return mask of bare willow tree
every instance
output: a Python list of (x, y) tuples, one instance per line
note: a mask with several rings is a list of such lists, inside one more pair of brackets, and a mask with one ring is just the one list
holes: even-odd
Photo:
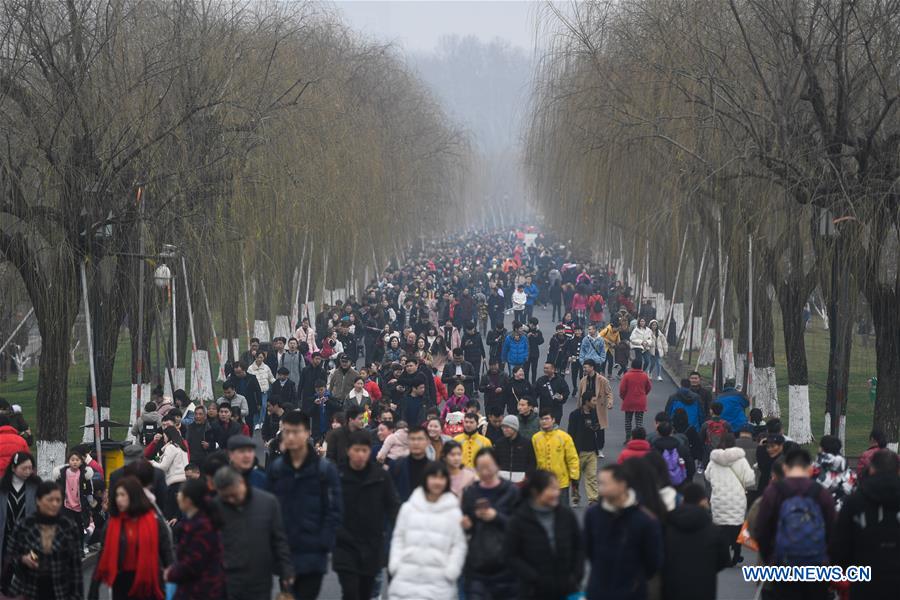
[[(800, 312), (830, 263), (849, 285), (857, 285), (869, 301), (877, 331), (878, 392), (874, 420), (896, 442), (900, 423), (896, 389), (900, 382), (897, 361), (897, 311), (887, 308), (899, 292), (897, 267), (898, 211), (896, 184), (898, 169), (897, 61), (900, 8), (895, 2), (850, 3), (834, 0), (776, 2), (761, 0), (719, 2), (663, 3), (635, 0), (627, 2), (589, 1), (550, 16), (560, 24), (557, 40), (546, 57), (534, 113), (536, 126), (530, 143), (533, 177), (551, 193), (558, 188), (570, 190), (561, 219), (575, 224), (579, 209), (591, 204), (582, 181), (602, 173), (629, 180), (627, 196), (603, 194), (604, 213), (637, 215), (661, 212), (652, 188), (665, 180), (673, 184), (676, 210), (702, 223), (730, 223), (725, 235), (753, 238), (757, 249), (755, 271), (764, 274), (781, 307), (788, 363), (792, 434), (809, 440), (808, 377)], [(849, 300), (831, 305), (834, 322), (828, 397), (843, 411), (852, 334)], [(739, 265), (743, 244), (722, 248), (733, 265)], [(612, 172), (601, 167), (619, 155), (630, 158)], [(764, 313), (770, 301), (763, 292), (756, 299)], [(770, 393), (760, 404), (775, 409)], [(766, 382), (767, 374), (759, 369), (755, 380)]]

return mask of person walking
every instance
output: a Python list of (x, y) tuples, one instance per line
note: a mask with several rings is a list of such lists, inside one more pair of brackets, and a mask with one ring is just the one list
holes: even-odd
[(13, 561), (8, 552), (16, 526), (36, 512), (36, 492), (41, 480), (36, 474), (34, 460), (29, 452), (16, 452), (12, 456), (0, 483), (0, 568), (2, 568), (2, 579), (0, 579), (0, 592), (9, 596), (9, 585), (13, 572)]
[(62, 491), (55, 481), (45, 481), (37, 485), (34, 495), (36, 511), (22, 518), (11, 537), (7, 553), (15, 567), (10, 586), (10, 592), (13, 596), (27, 600), (76, 600), (84, 597), (82, 566), (82, 531), (80, 525), (60, 515), (63, 502)]
[(581, 481), (573, 481), (571, 488), (572, 502), (574, 506), (580, 505), (580, 482), (584, 482), (585, 493), (589, 505), (598, 501), (598, 482), (597, 478), (598, 464), (599, 442), (598, 438), (602, 433), (596, 411), (596, 400), (591, 391), (586, 391), (581, 398), (581, 407), (570, 413), (568, 424), (568, 433), (573, 440), (578, 456)]
[(515, 375), (515, 371), (520, 367), (524, 368), (529, 356), (529, 344), (527, 338), (523, 335), (522, 328), (522, 323), (514, 320), (512, 333), (507, 335), (502, 345), (500, 361), (508, 365), (510, 373)]
[(647, 374), (643, 370), (642, 359), (637, 358), (632, 361), (631, 368), (620, 378), (619, 393), (622, 404), (622, 409), (625, 413), (625, 443), (630, 440), (633, 421), (635, 427), (642, 427), (644, 414), (647, 409), (647, 397), (652, 389), (652, 384)]
[(591, 394), (598, 427), (597, 432), (598, 458), (605, 458), (603, 451), (605, 444), (605, 430), (608, 426), (608, 412), (613, 406), (613, 394), (608, 380), (602, 375), (602, 371), (593, 360), (588, 359), (583, 366), (583, 375), (577, 386), (578, 397), (583, 398), (586, 392)]
[(514, 483), (520, 483), (536, 470), (536, 463), (533, 446), (530, 439), (519, 433), (520, 425), (519, 419), (514, 415), (506, 415), (501, 422), (501, 429), (503, 436), (495, 446), (495, 453), (500, 471), (500, 476)]
[(211, 503), (208, 486), (205, 480), (198, 479), (187, 481), (177, 493), (178, 506), (184, 517), (176, 525), (174, 535), (176, 542), (176, 561), (163, 572), (165, 580), (178, 586), (172, 600), (193, 600), (204, 598), (211, 600), (225, 600), (225, 574), (223, 563), (224, 550), (220, 530), (222, 523), (219, 513)]
[(869, 565), (872, 570), (870, 582), (850, 582), (850, 597), (854, 600), (876, 600), (892, 597), (900, 587), (900, 524), (895, 517), (900, 510), (900, 462), (896, 453), (886, 449), (881, 449), (869, 458), (866, 475), (860, 482), (856, 491), (846, 498), (839, 513), (830, 549), (832, 563), (846, 568), (851, 565)]
[(640, 370), (648, 370), (650, 362), (650, 354), (649, 350), (652, 343), (652, 334), (650, 330), (647, 326), (644, 318), (639, 318), (636, 326), (629, 336), (629, 343), (633, 354), (633, 358), (636, 363), (639, 358), (641, 365)]
[[(106, 524), (102, 547), (93, 577), (97, 584), (105, 584), (111, 588), (113, 600), (157, 600), (162, 597), (163, 569), (173, 563), (173, 553), (168, 526), (163, 517), (155, 508), (139, 480), (133, 476), (127, 475), (120, 478), (111, 489), (109, 506), (110, 516)], [(93, 585), (90, 597), (96, 599), (99, 585)]]
[(165, 475), (167, 490), (166, 498), (162, 500), (164, 514), (168, 520), (175, 519), (178, 515), (177, 492), (186, 479), (185, 472), (185, 467), (189, 462), (188, 457), (187, 446), (177, 429), (173, 427), (168, 427), (163, 431), (162, 450), (157, 461), (153, 461), (153, 466), (162, 470)]
[(474, 467), (475, 457), (480, 450), (492, 446), (492, 442), (478, 431), (479, 420), (477, 413), (467, 412), (463, 418), (463, 422), (464, 432), (454, 437), (454, 440), (460, 444), (462, 448), (463, 465), (467, 467)]
[(445, 466), (437, 462), (430, 462), (422, 472), (423, 484), (415, 489), (407, 502), (402, 505), (393, 531), (388, 569), (391, 577), (388, 593), (389, 600), (453, 600), (458, 596), (457, 583), (465, 561), (467, 545), (462, 525), (462, 514), (458, 499), (451, 493), (449, 475)]
[(712, 515), (713, 522), (718, 528), (723, 541), (727, 543), (730, 549), (730, 567), (742, 563), (741, 544), (736, 541), (745, 517), (747, 506), (746, 490), (756, 482), (755, 474), (747, 460), (743, 449), (736, 447), (734, 435), (726, 432), (722, 437), (718, 448), (711, 452), (709, 464), (704, 472), (704, 477), (710, 482)]
[(650, 338), (650, 344), (647, 352), (649, 363), (646, 370), (651, 378), (655, 372), (657, 381), (662, 381), (661, 372), (661, 360), (666, 356), (668, 349), (668, 344), (665, 334), (660, 330), (657, 320), (654, 319), (649, 322)]
[(556, 476), (561, 492), (561, 501), (568, 505), (569, 501), (569, 488), (572, 483), (578, 481), (581, 475), (578, 454), (571, 436), (567, 433), (559, 429), (550, 410), (546, 409), (540, 412), (540, 430), (532, 436), (532, 442), (535, 454), (537, 468), (552, 472)]
[(717, 574), (731, 563), (728, 547), (710, 518), (709, 503), (703, 486), (695, 483), (687, 483), (682, 490), (682, 503), (667, 515), (665, 534), (665, 559), (662, 572), (662, 597), (666, 600), (716, 600)]
[(371, 436), (362, 430), (351, 433), (347, 455), (347, 462), (340, 468), (341, 492), (343, 500), (343, 512), (341, 524), (337, 531), (336, 543), (332, 559), (332, 569), (338, 574), (343, 600), (369, 600), (373, 594), (376, 578), (385, 564), (385, 533), (393, 524), (400, 506), (399, 498), (387, 471), (371, 461)]
[(463, 527), (468, 533), (469, 539), (464, 574), (465, 596), (471, 600), (485, 600), (515, 597), (515, 577), (508, 564), (508, 556), (502, 551), (507, 524), (519, 500), (518, 488), (510, 482), (500, 477), (496, 455), (491, 448), (479, 450), (474, 464), (479, 479), (465, 490), (462, 497)]
[[(343, 509), (342, 489), (337, 469), (329, 460), (319, 456), (312, 445), (309, 417), (298, 411), (292, 411), (282, 416), (281, 427), (283, 454), (274, 461), (268, 472), (268, 488), (276, 497), (284, 518), (282, 536), (287, 535), (290, 562), (287, 566), (279, 565), (283, 583), (288, 585), (297, 600), (315, 599), (319, 593), (323, 577), (327, 570), (328, 556), (334, 547), (337, 531), (341, 524)], [(289, 574), (294, 576), (292, 581), (287, 581)]]
[(589, 600), (602, 600), (613, 598), (620, 600), (645, 600), (647, 596), (647, 581), (663, 566), (663, 550), (661, 525), (655, 517), (638, 504), (636, 493), (628, 486), (623, 465), (614, 464), (602, 467), (599, 478), (601, 502), (588, 509), (585, 519), (584, 533), (586, 554), (590, 567), (586, 596)]
[(524, 491), (525, 497), (508, 523), (504, 546), (504, 553), (518, 582), (517, 597), (521, 600), (561, 600), (579, 591), (584, 570), (584, 554), (578, 521), (571, 509), (561, 504), (558, 483), (553, 473), (539, 470), (529, 479)]

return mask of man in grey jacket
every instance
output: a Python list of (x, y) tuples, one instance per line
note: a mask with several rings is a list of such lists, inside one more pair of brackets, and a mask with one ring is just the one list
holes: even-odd
[(293, 583), (294, 573), (279, 502), (274, 496), (260, 489), (251, 489), (241, 474), (230, 466), (220, 468), (213, 477), (218, 496), (216, 500), (221, 512), (223, 521), (222, 531), (228, 600), (253, 600), (272, 597), (272, 575), (280, 577), (282, 589), (289, 589)]

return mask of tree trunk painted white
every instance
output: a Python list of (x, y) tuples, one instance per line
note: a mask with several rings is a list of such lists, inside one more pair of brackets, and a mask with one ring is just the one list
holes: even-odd
[(760, 408), (765, 418), (780, 418), (780, 408), (778, 404), (777, 397), (776, 372), (774, 367), (754, 367), (753, 372), (753, 383), (751, 391), (751, 395), (754, 399), (754, 406)]
[[(844, 448), (846, 446), (846, 415), (841, 415), (840, 420), (838, 434)], [(825, 412), (824, 419), (823, 435), (830, 435), (831, 429), (831, 416), (829, 412)], [(890, 444), (888, 444), (889, 448)]]
[(789, 397), (788, 434), (793, 440), (800, 444), (805, 444), (810, 442), (813, 438), (811, 430), (810, 417), (809, 390), (808, 385), (788, 385)]
[(725, 338), (723, 341), (723, 345), (721, 353), (722, 361), (723, 380), (734, 379), (737, 381), (736, 376), (736, 370), (733, 339)]
[[(143, 406), (139, 405), (137, 401), (137, 384), (131, 384), (131, 405), (128, 422), (129, 427), (125, 439), (130, 442), (134, 442), (137, 438), (132, 434), (131, 428), (137, 421), (139, 412), (143, 410)], [(151, 389), (151, 385), (149, 384), (142, 384), (141, 395), (141, 401), (145, 403), (150, 400)]]
[(73, 366), (77, 365), (76, 364), (76, 351), (80, 344), (80, 340), (76, 340), (76, 341), (75, 345), (71, 348), (70, 353), (70, 364)]
[[(180, 367), (178, 368), (172, 369), (172, 375), (175, 381), (175, 389), (185, 389), (185, 368)], [(170, 382), (169, 377), (168, 376), (164, 378), (164, 397), (172, 398), (173, 391)]]
[(192, 356), (191, 387), (189, 398), (193, 400), (209, 401), (214, 399), (212, 385), (208, 351), (204, 350), (196, 350)]
[(239, 338), (232, 338), (232, 361), (236, 361), (240, 359), (241, 352), (240, 349), (240, 342)]
[(700, 349), (702, 344), (702, 335), (703, 319), (700, 315), (693, 317), (693, 333), (688, 332), (686, 336), (687, 343), (690, 344), (689, 349), (694, 350)]
[(221, 359), (217, 376), (217, 381), (226, 381), (224, 366), (229, 359), (228, 355), (229, 343), (227, 339), (223, 339), (220, 343), (220, 353)]
[[(85, 407), (85, 416), (82, 443), (90, 443), (94, 442), (94, 430), (93, 426), (94, 422), (94, 415), (92, 407)], [(100, 421), (109, 420), (109, 407), (102, 406), (99, 407), (100, 413)]]
[(290, 327), (290, 318), (286, 315), (277, 315), (275, 321), (273, 337), (281, 337), (288, 338), (292, 336), (293, 332)]
[(708, 328), (705, 333), (702, 347), (698, 359), (698, 365), (711, 365), (715, 360), (715, 330), (712, 328)]
[(746, 354), (738, 353), (735, 358), (735, 381), (738, 386), (743, 386), (744, 379), (745, 375), (745, 363), (747, 359)]
[(66, 463), (66, 443), (61, 441), (55, 441), (37, 440), (36, 445), (37, 475), (44, 480), (55, 480), (60, 467)]
[(672, 318), (675, 321), (676, 331), (680, 333), (684, 325), (685, 316), (684, 313), (684, 304), (680, 302), (673, 304), (672, 309)]
[(258, 338), (261, 343), (269, 342), (271, 339), (270, 331), (268, 322), (264, 320), (256, 320), (254, 322), (253, 337)]

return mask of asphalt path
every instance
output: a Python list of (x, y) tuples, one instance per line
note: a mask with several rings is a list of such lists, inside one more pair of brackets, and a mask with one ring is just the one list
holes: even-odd
[[(609, 413), (609, 426), (605, 434), (604, 459), (599, 460), (599, 465), (615, 462), (624, 444), (624, 414), (621, 408), (617, 381), (613, 379), (612, 383), (615, 399), (614, 407)], [(739, 567), (725, 569), (719, 574), (717, 599), (722, 600), (754, 600), (756, 589), (754, 585), (744, 582)], [(653, 415), (664, 408), (667, 398), (677, 389), (669, 375), (663, 373), (663, 381), (652, 380), (653, 389), (649, 397), (648, 410), (644, 419), (644, 426), (648, 428), (653, 426)], [(540, 327), (546, 341), (542, 351), (542, 357), (546, 355), (547, 345), (556, 325), (550, 319), (551, 311), (537, 306), (533, 314), (540, 320)], [(319, 599), (324, 600), (340, 600), (341, 592), (336, 573), (329, 571), (324, 580)], [(578, 407), (576, 398), (570, 396), (565, 407), (562, 428), (566, 427), (569, 413)], [(745, 551), (745, 564), (755, 564), (756, 558), (753, 553)], [(586, 509), (582, 507), (574, 509), (581, 519)], [(93, 568), (85, 571), (86, 582)], [(105, 589), (101, 594), (101, 598), (109, 598)], [(276, 598), (274, 583), (272, 598)], [(586, 502), (582, 492), (582, 504)], [(568, 381), (571, 385), (571, 379), (567, 377)], [(687, 547), (684, 551), (691, 552)]]

